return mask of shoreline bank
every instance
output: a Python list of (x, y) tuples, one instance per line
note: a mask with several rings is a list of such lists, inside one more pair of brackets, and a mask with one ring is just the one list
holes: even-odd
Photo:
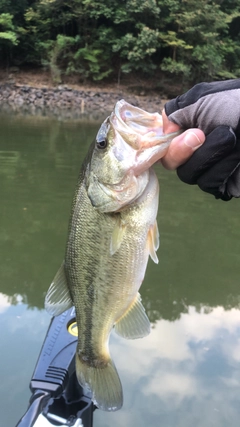
[(67, 85), (60, 85), (56, 87), (35, 87), (28, 85), (5, 83), (0, 83), (0, 112), (8, 112), (37, 115), (43, 114), (58, 117), (69, 118), (102, 117), (112, 111), (117, 101), (123, 99), (132, 104), (150, 112), (161, 112), (166, 100), (161, 98), (159, 94), (155, 93), (148, 95), (136, 95), (126, 91), (125, 89), (113, 90), (95, 89), (79, 89), (73, 88)]

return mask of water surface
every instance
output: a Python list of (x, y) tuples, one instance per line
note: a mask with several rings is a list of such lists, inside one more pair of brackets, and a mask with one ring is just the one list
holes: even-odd
[[(134, 341), (127, 341), (112, 333), (110, 347), (123, 384), (124, 404), (122, 410), (115, 413), (95, 412), (94, 427), (126, 426), (203, 427), (239, 427), (240, 403), (240, 288), (239, 284), (240, 260), (239, 201), (221, 202), (195, 188), (182, 184), (174, 174), (156, 166), (161, 188), (160, 204), (158, 220), (161, 237), (161, 245), (158, 254), (160, 263), (156, 266), (150, 259), (147, 272), (141, 291), (143, 302), (152, 323), (152, 332), (147, 338)], [(70, 207), (80, 165), (99, 126), (97, 122), (60, 121), (43, 117), (17, 117), (1, 114), (0, 155), (0, 318), (1, 322), (0, 347), (0, 403), (1, 425), (14, 426), (26, 410), (30, 394), (28, 386), (50, 319), (43, 309), (44, 297), (50, 283), (63, 259)]]

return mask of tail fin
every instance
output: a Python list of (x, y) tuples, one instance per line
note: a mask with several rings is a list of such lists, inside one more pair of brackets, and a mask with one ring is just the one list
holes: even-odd
[(115, 411), (121, 408), (123, 403), (122, 385), (116, 369), (114, 364), (110, 358), (105, 366), (97, 367), (93, 367), (88, 365), (82, 361), (78, 354), (76, 354), (76, 374), (79, 382), (81, 386), (90, 389), (92, 393), (92, 399), (94, 403), (99, 409), (107, 411)]

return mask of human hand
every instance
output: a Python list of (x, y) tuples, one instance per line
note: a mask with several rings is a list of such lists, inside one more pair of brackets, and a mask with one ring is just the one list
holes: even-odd
[(181, 128), (187, 130), (173, 140), (166, 155), (162, 160), (163, 165), (169, 169), (177, 169), (177, 174), (182, 181), (191, 184), (197, 184), (202, 190), (210, 193), (223, 200), (229, 200), (233, 197), (240, 197), (240, 79), (210, 83), (200, 83), (184, 94), (167, 103), (163, 112), (163, 129), (165, 133), (173, 132)]
[[(196, 150), (204, 143), (205, 139), (205, 135), (203, 131), (197, 128), (193, 128), (187, 130), (176, 137), (172, 141), (170, 145), (166, 155), (162, 158), (161, 162), (166, 169), (172, 170), (176, 169), (190, 158), (195, 150)], [(166, 134), (180, 130), (181, 128), (180, 126), (169, 120), (164, 110), (162, 111), (163, 127), (163, 132)]]

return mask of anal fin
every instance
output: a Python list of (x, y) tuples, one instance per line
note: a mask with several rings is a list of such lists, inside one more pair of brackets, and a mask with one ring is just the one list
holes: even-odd
[(50, 286), (45, 299), (45, 308), (50, 315), (55, 316), (59, 315), (65, 311), (73, 306), (73, 303), (69, 291), (68, 287), (65, 273), (64, 268), (64, 263), (63, 263), (56, 274)]
[(141, 338), (148, 335), (150, 332), (151, 327), (150, 322), (145, 312), (145, 310), (141, 302), (141, 297), (138, 292), (135, 299), (124, 315), (120, 319), (115, 325), (115, 330), (117, 334), (127, 339), (134, 339)]

